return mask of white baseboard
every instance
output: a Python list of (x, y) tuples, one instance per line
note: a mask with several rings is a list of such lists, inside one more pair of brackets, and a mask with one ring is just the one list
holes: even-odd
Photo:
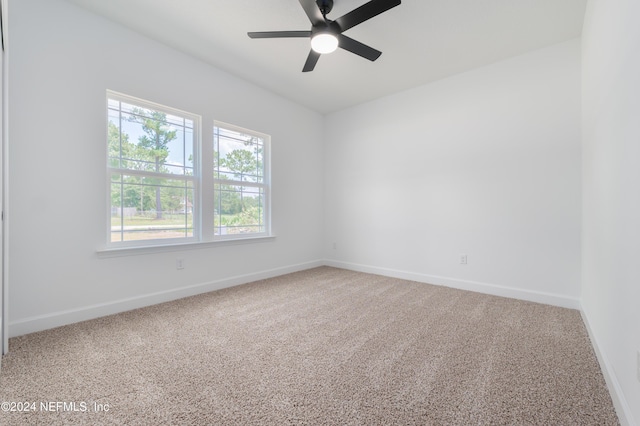
[(583, 306), (580, 311), (593, 347), (608, 388), (621, 426), (637, 426), (633, 419), (630, 408), (625, 398), (620, 385), (614, 373), (614, 371), (605, 354), (601, 349), (590, 322), (588, 313)]
[(318, 267), (325, 265), (322, 260), (309, 262), (271, 269), (248, 274), (235, 276), (223, 279), (155, 293), (148, 294), (84, 307), (31, 317), (9, 323), (9, 336), (13, 337), (101, 317), (191, 296), (251, 282)]
[(488, 294), (525, 300), (557, 306), (575, 309), (580, 309), (579, 300), (568, 297), (554, 294), (517, 289), (479, 282), (462, 280), (391, 269), (331, 260), (318, 260), (309, 262), (272, 269), (249, 274), (235, 276), (210, 282), (154, 293), (89, 306), (21, 319), (9, 323), (9, 336), (13, 337), (92, 319), (182, 298), (233, 286), (325, 265), (345, 269), (375, 274)]
[(580, 309), (580, 304), (578, 299), (556, 294), (519, 289), (492, 284), (451, 278), (372, 266), (332, 260), (325, 260), (326, 265), (344, 269), (375, 274), (447, 287), (504, 297), (512, 298), (540, 303), (572, 309)]

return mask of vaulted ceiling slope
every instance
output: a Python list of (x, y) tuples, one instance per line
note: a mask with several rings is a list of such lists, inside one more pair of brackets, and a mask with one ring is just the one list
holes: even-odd
[[(313, 72), (301, 73), (302, 67), (309, 51), (309, 39), (304, 38), (251, 40), (246, 33), (250, 31), (292, 30), (309, 30), (311, 25), (298, 0), (172, 0), (67, 0), (78, 5), (247, 80), (318, 112), (326, 114), (530, 51), (580, 36), (587, 0), (404, 0), (402, 4), (344, 33), (384, 53), (375, 63), (340, 49), (332, 54), (322, 56)], [(336, 18), (364, 4), (368, 0), (336, 0), (329, 18)]]

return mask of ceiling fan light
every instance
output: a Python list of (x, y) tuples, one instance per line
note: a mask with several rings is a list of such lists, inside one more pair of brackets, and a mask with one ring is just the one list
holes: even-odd
[(326, 54), (334, 52), (338, 46), (338, 40), (336, 36), (332, 34), (328, 33), (320, 33), (313, 36), (311, 40), (311, 46), (314, 51), (321, 54)]

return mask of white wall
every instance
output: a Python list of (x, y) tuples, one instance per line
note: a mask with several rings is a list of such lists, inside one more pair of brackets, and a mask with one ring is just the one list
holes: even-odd
[[(580, 41), (573, 40), (329, 115), (326, 120), (325, 177), (325, 253), (333, 265), (577, 308), (580, 291)], [(459, 254), (468, 255), (468, 265), (459, 265)]]
[(640, 27), (638, 23), (640, 4), (637, 0), (590, 0), (587, 8), (582, 42), (583, 62), (583, 268), (582, 305), (594, 339), (604, 361), (609, 380), (616, 390), (618, 412), (626, 414), (628, 424), (640, 424), (640, 386), (638, 353), (640, 346), (640, 213)]
[[(9, 244), (9, 314), (11, 336), (90, 317), (318, 264), (322, 256), (322, 157), (323, 117), (273, 94), (60, 0), (12, 0), (9, 25), (11, 39), (10, 66), (11, 90), (9, 94), (10, 145), (9, 206), (11, 234)], [(277, 236), (275, 241), (126, 257), (100, 258), (95, 251), (105, 245), (106, 213), (106, 89), (113, 90), (202, 115), (205, 144), (211, 140), (213, 118), (272, 135), (273, 230)], [(179, 257), (185, 260), (186, 269), (177, 272), (174, 261)]]

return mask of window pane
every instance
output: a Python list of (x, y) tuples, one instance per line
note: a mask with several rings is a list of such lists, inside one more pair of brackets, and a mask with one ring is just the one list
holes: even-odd
[(259, 187), (246, 187), (235, 185), (228, 185), (217, 182), (214, 186), (214, 221), (215, 235), (223, 235), (256, 233), (265, 232), (265, 208), (264, 189)]
[(173, 124), (177, 126), (184, 127), (185, 123), (185, 118), (174, 115), (168, 114), (167, 113), (166, 118), (167, 123)]
[(189, 180), (177, 180), (125, 175), (112, 175), (111, 184), (111, 242), (149, 239), (180, 238), (190, 237), (194, 236), (193, 225), (194, 184)]
[(242, 182), (264, 183), (264, 139), (255, 135), (252, 135), (219, 127), (214, 127), (214, 179), (232, 180)]
[(108, 127), (109, 166), (128, 169), (161, 173), (194, 175), (193, 162), (194, 140), (193, 121), (159, 111), (144, 108), (123, 102), (117, 103), (110, 100), (108, 112)]
[(110, 109), (114, 109), (118, 110), (120, 107), (120, 102), (116, 100), (110, 99), (108, 99), (108, 108)]
[(154, 104), (108, 91), (107, 110), (108, 128), (107, 139), (108, 153), (107, 170), (110, 177), (110, 193), (109, 242), (144, 240), (195, 238), (199, 231), (194, 229), (194, 212), (200, 212), (196, 195), (196, 184), (200, 178), (197, 174), (194, 152), (198, 152), (198, 131), (201, 122), (198, 116)]

